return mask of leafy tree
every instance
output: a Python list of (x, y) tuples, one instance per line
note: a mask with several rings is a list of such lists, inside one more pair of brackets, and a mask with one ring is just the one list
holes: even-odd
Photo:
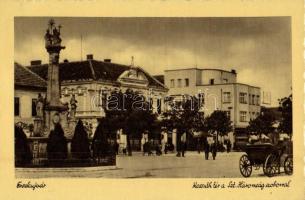
[(201, 131), (205, 129), (204, 124), (204, 114), (205, 113), (201, 112), (200, 113), (201, 105), (200, 99), (194, 96), (190, 96), (186, 97), (182, 97), (184, 98), (180, 101), (177, 101), (169, 100), (170, 109), (166, 112), (163, 113), (162, 117), (162, 121), (161, 125), (166, 127), (170, 130), (177, 129), (177, 149), (180, 149), (180, 137), (184, 132), (189, 133), (193, 130), (196, 131)]
[(252, 120), (251, 119), (247, 128), (248, 132), (253, 133), (260, 136), (260, 138), (262, 134), (266, 134), (271, 133), (274, 131), (274, 127), (273, 126), (275, 122), (275, 117), (271, 112), (266, 109), (262, 108), (261, 112), (259, 116)]
[(225, 111), (217, 110), (215, 110), (210, 116), (206, 118), (205, 123), (206, 121), (206, 127), (212, 134), (216, 133), (216, 144), (218, 144), (218, 135), (222, 136), (227, 135), (231, 130), (232, 132), (232, 127), (231, 122), (228, 116)]
[(67, 151), (68, 153), (67, 146), (67, 141), (64, 135), (64, 132), (59, 122), (55, 126), (54, 130), (51, 130), (50, 134), (49, 135), (47, 145), (47, 149), (48, 157), (49, 161), (54, 162), (62, 160), (67, 158)]
[(127, 137), (127, 147), (128, 155), (132, 155), (132, 153), (130, 141), (132, 137), (140, 137), (142, 132), (146, 131), (144, 130), (152, 131), (154, 124), (156, 120), (156, 115), (152, 113), (151, 105), (147, 99), (142, 95), (135, 92), (129, 89), (124, 92), (118, 91), (114, 91), (109, 98), (106, 110), (106, 122), (111, 125), (111, 132), (114, 132), (119, 129), (123, 129), (123, 130)]
[(75, 128), (74, 134), (71, 143), (71, 152), (73, 157), (80, 159), (88, 159), (90, 156), (90, 150), (89, 146), (90, 146), (87, 132), (86, 131), (81, 120), (79, 120)]
[(280, 131), (281, 131), (290, 135), (292, 134), (292, 95), (288, 96), (290, 97), (285, 97), (281, 99), (280, 99), (279, 103), (280, 105), (279, 109), (282, 113), (282, 119), (279, 126)]
[(33, 157), (29, 146), (28, 143), (27, 138), (22, 128), (17, 126), (15, 126), (15, 165), (17, 166), (26, 164), (30, 163)]

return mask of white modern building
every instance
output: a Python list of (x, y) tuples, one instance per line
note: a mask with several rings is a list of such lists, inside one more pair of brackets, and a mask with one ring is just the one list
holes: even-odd
[(237, 83), (237, 72), (234, 70), (228, 71), (217, 69), (209, 69), (189, 68), (187, 69), (182, 69), (166, 70), (164, 76), (164, 83), (169, 89), (168, 95), (178, 99), (188, 95), (193, 96), (201, 97), (203, 108), (202, 106), (202, 111), (206, 117), (216, 110), (221, 110), (226, 111), (232, 122), (234, 128), (236, 141), (245, 139), (244, 128), (248, 126), (250, 119), (252, 119), (259, 115), (261, 106), (260, 88), (246, 84), (241, 83)]

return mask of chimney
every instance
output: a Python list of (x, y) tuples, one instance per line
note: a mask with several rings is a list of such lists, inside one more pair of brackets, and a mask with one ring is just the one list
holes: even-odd
[(234, 68), (233, 70), (232, 68), (231, 73), (236, 74), (236, 70)]
[(104, 59), (104, 62), (111, 63), (111, 59)]
[(30, 62), (31, 66), (37, 65), (41, 65), (42, 61), (41, 63), (41, 60), (33, 60)]
[(93, 54), (87, 54), (87, 60), (93, 60)]

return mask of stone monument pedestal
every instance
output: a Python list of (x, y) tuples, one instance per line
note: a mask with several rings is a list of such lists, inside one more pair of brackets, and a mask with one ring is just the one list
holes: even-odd
[(34, 120), (34, 131), (33, 129), (34, 136), (42, 136), (42, 134), (44, 131), (44, 120), (40, 117), (36, 117)]
[(72, 118), (74, 119), (70, 119), (68, 122), (68, 126), (69, 128), (73, 133), (74, 135), (74, 132), (77, 122), (76, 118)]

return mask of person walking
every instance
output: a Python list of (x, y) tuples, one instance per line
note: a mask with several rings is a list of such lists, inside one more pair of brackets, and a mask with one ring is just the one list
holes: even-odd
[(211, 148), (213, 160), (215, 160), (217, 152), (217, 145), (215, 141), (211, 146)]
[(229, 139), (227, 142), (227, 152), (228, 154), (231, 150), (231, 143)]
[(186, 145), (186, 132), (184, 132), (181, 136), (181, 151), (182, 157), (185, 157)]
[(167, 132), (165, 127), (162, 127), (161, 138), (161, 151), (165, 153), (166, 155), (167, 151), (166, 149), (167, 139), (168, 139), (167, 136)]
[(146, 142), (145, 137), (143, 132), (141, 140), (141, 151), (143, 154), (144, 156), (145, 152), (144, 146)]
[(197, 139), (197, 145), (196, 146), (198, 154), (200, 154), (201, 148), (201, 139), (199, 136)]
[(154, 142), (153, 144), (153, 139), (151, 139), (147, 142), (148, 144), (148, 156), (149, 156), (153, 155), (153, 151), (152, 153)]
[(207, 139), (206, 137), (204, 145), (205, 155), (205, 160), (208, 160), (209, 158), (210, 146), (207, 140)]
[(161, 156), (162, 155), (161, 146), (158, 142), (156, 145), (155, 143), (155, 148), (156, 154), (157, 156)]

